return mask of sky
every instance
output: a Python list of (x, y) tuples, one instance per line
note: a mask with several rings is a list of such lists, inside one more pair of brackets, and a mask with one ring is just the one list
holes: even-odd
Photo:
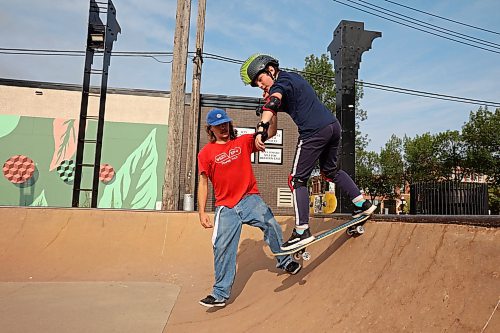
[[(424, 33), (344, 5), (332, 0), (255, 0), (251, 1), (207, 0), (204, 52), (240, 60), (244, 60), (254, 52), (270, 54), (279, 59), (281, 67), (303, 69), (306, 56), (326, 54), (335, 29), (342, 20), (364, 22), (365, 30), (380, 31), (383, 37), (373, 40), (372, 49), (363, 54), (358, 79), (371, 83), (500, 103), (500, 45), (494, 53)], [(0, 0), (0, 49), (84, 50), (86, 41), (89, 0), (16, 0)], [(414, 137), (427, 132), (437, 133), (449, 130), (459, 130), (468, 119), (470, 112), (479, 109), (478, 105), (437, 100), (365, 88), (361, 106), (368, 114), (368, 119), (361, 123), (361, 130), (371, 140), (367, 149), (379, 152), (392, 135)], [(500, 1), (496, 0), (422, 0), (418, 1), (400, 0), (340, 0), (353, 6), (371, 4), (478, 39), (500, 44)], [(114, 0), (121, 31), (112, 51), (173, 52), (173, 45), (177, 2), (173, 0)], [(0, 54), (0, 77), (5, 78), (51, 82), (81, 84), (83, 79), (84, 57), (38, 56)], [(113, 57), (111, 63), (108, 87), (169, 90), (171, 77), (171, 58)], [(240, 65), (206, 58), (203, 65), (201, 93), (234, 96), (261, 97), (261, 90), (242, 85), (239, 74)], [(391, 2), (396, 3), (474, 26), (497, 32), (496, 34), (460, 25), (398, 6)], [(189, 51), (195, 51), (197, 0), (192, 3)], [(187, 81), (187, 92), (191, 92), (192, 66), (188, 58)]]

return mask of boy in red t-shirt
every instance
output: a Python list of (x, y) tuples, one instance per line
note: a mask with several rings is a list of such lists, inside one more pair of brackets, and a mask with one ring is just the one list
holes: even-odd
[[(229, 298), (236, 271), (236, 257), (241, 230), (243, 224), (257, 227), (263, 231), (265, 240), (273, 252), (277, 253), (281, 251), (282, 238), (282, 231), (269, 208), (260, 197), (251, 163), (251, 154), (257, 151), (253, 135), (249, 134), (237, 137), (231, 120), (223, 109), (213, 109), (208, 113), (206, 129), (210, 142), (202, 148), (198, 155), (199, 180), (198, 197), (199, 216), (201, 225), (206, 228), (214, 228), (212, 240), (214, 254), (215, 280), (212, 293), (199, 302), (206, 307), (225, 306), (225, 302)], [(282, 269), (291, 274), (296, 274), (301, 268), (300, 264), (292, 260), (291, 256), (277, 256), (277, 267)], [(213, 224), (205, 210), (207, 199), (209, 178), (213, 186), (216, 199), (215, 220)], [(268, 131), (270, 138), (276, 133), (276, 121), (273, 120)]]

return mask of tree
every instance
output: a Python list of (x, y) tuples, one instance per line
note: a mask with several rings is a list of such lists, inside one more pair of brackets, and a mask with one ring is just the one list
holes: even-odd
[(496, 185), (495, 185), (488, 187), (488, 198), (489, 208), (491, 212), (492, 215), (499, 215), (500, 213), (500, 186)]
[(356, 119), (355, 128), (355, 134), (356, 140), (355, 144), (356, 154), (359, 152), (364, 151), (368, 145), (370, 141), (367, 134), (362, 134), (360, 127), (361, 122), (367, 119), (367, 111), (363, 110), (360, 105), (360, 102), (364, 95), (363, 85), (361, 81), (360, 83), (355, 83), (355, 110), (356, 114), (355, 115)]
[(403, 151), (403, 141), (395, 135), (393, 134), (389, 140), (381, 150), (380, 157), (381, 175), (386, 178), (389, 191), (385, 194), (390, 197), (396, 197), (399, 193), (395, 192), (401, 188), (404, 182), (404, 174)]
[(387, 193), (390, 193), (392, 189), (388, 177), (382, 174), (381, 171), (380, 156), (375, 152), (362, 150), (356, 153), (356, 178), (358, 186), (368, 195), (369, 195), (372, 202), (378, 197), (383, 199)]
[(460, 181), (467, 172), (467, 167), (465, 162), (466, 153), (464, 144), (461, 135), (458, 131), (445, 131), (447, 132), (438, 133), (433, 137), (436, 157), (436, 177), (441, 179), (452, 180), (456, 180)]
[(336, 95), (334, 82), (335, 74), (332, 64), (326, 54), (322, 54), (319, 58), (314, 55), (311, 55), (305, 58), (305, 66), (302, 75), (311, 85), (322, 102), (333, 112), (335, 112)]
[(490, 112), (486, 106), (483, 110), (481, 107), (475, 112), (471, 112), (469, 120), (462, 128), (462, 135), (465, 145), (467, 159), (467, 163), (472, 172), (487, 175), (490, 184), (500, 185), (500, 109), (496, 109), (495, 112)]
[(435, 141), (433, 136), (429, 133), (425, 133), (421, 136), (417, 135), (414, 139), (405, 136), (404, 141), (404, 156), (406, 164), (405, 167), (405, 178), (410, 184), (421, 181), (428, 181), (437, 180), (438, 168), (438, 161), (436, 155)]

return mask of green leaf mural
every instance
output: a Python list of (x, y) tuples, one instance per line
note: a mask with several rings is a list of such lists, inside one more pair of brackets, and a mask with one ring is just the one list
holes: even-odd
[(56, 118), (53, 122), (54, 150), (54, 151), (51, 163), (49, 167), (50, 171), (54, 170), (63, 160), (71, 160), (76, 151), (77, 145), (77, 141), (78, 121), (71, 119), (64, 119)]
[(157, 195), (157, 175), (156, 171), (158, 162), (158, 155), (156, 145), (156, 129), (153, 129), (139, 147), (128, 157), (123, 165), (117, 172), (113, 183), (105, 186), (104, 190), (98, 206), (101, 208), (120, 208), (143, 209), (154, 209)]
[(39, 207), (47, 207), (48, 205), (45, 195), (44, 190), (42, 190), (41, 194), (36, 198), (30, 206)]
[(17, 126), (20, 120), (21, 116), (13, 115), (1, 115), (0, 118), (0, 138), (1, 138), (10, 134)]

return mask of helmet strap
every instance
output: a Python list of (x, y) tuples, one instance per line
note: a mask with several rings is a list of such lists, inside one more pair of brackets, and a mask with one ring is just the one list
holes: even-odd
[(272, 66), (269, 67), (272, 67), (274, 69), (275, 75), (272, 74), (270, 70), (266, 68), (265, 72), (274, 80), (272, 81), (276, 81), (276, 80), (278, 76), (278, 69), (276, 67)]

